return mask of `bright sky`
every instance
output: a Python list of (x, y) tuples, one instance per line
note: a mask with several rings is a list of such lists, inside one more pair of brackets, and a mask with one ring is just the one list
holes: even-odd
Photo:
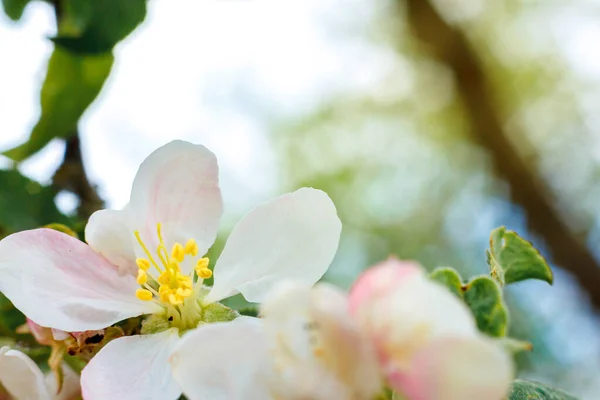
[[(80, 126), (85, 160), (89, 175), (111, 207), (120, 209), (128, 200), (130, 186), (138, 166), (145, 156), (159, 146), (173, 139), (182, 139), (204, 144), (216, 153), (220, 161), (224, 196), (229, 204), (244, 208), (276, 191), (277, 176), (274, 157), (269, 148), (267, 119), (306, 112), (330, 95), (350, 87), (369, 86), (373, 75), (368, 65), (356, 62), (368, 56), (376, 61), (373, 49), (358, 41), (332, 40), (324, 27), (332, 24), (341, 28), (357, 22), (353, 14), (367, 15), (358, 1), (346, 2), (346, 6), (356, 3), (353, 12), (348, 12), (344, 20), (323, 17), (340, 2), (315, 0), (286, 4), (276, 1), (155, 1), (150, 1), (148, 16), (143, 25), (116, 48), (117, 61), (111, 76), (100, 96), (84, 116)], [(34, 2), (28, 6), (21, 22), (14, 24), (4, 16), (0, 17), (0, 53), (5, 61), (0, 66), (0, 149), (8, 148), (25, 140), (39, 113), (38, 95), (52, 46), (46, 38), (54, 33), (54, 17), (50, 6), (41, 2)], [(62, 158), (63, 145), (57, 141), (20, 167), (26, 175), (46, 183)], [(0, 166), (8, 166), (8, 160), (0, 158)], [(61, 204), (68, 209), (69, 201), (62, 200)]]

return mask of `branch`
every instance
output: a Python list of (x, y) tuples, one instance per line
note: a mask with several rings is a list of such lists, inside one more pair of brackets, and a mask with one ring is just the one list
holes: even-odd
[(418, 38), (429, 47), (434, 57), (448, 66), (454, 73), (458, 95), (465, 108), (470, 124), (470, 129), (478, 142), (489, 152), (496, 172), (509, 183), (511, 200), (522, 206), (526, 212), (530, 229), (544, 239), (556, 264), (571, 272), (588, 293), (595, 307), (600, 308), (600, 267), (588, 248), (575, 237), (554, 207), (552, 192), (543, 180), (528, 166), (504, 131), (502, 121), (495, 109), (492, 94), (480, 61), (465, 35), (459, 30), (447, 24), (432, 6), (429, 0), (407, 0), (408, 10), (408, 22)]
[(79, 197), (80, 203), (77, 210), (77, 214), (83, 221), (87, 221), (92, 213), (99, 209), (103, 208), (104, 202), (97, 193), (95, 187), (88, 180), (83, 163), (78, 133), (76, 133), (66, 140), (66, 146), (63, 161), (53, 177), (53, 182), (56, 187), (62, 190), (70, 191)]

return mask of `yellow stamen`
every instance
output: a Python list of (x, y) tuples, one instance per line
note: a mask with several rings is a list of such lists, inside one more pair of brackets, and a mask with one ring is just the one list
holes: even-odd
[(193, 239), (191, 239), (187, 241), (187, 242), (184, 249), (185, 254), (186, 254), (190, 255), (194, 257), (197, 255), (198, 251), (198, 247), (195, 240)]
[(140, 288), (136, 290), (136, 297), (141, 300), (145, 301), (149, 301), (152, 300), (153, 296), (151, 292), (149, 290)]
[(196, 268), (196, 272), (199, 278), (203, 279), (207, 279), (211, 277), (212, 276), (212, 272), (210, 269), (206, 268)]
[(150, 262), (146, 259), (141, 258), (137, 258), (136, 261), (137, 266), (142, 270), (146, 271), (148, 270), (150, 266)]
[(139, 231), (135, 230), (134, 234), (138, 242), (148, 257), (149, 261), (160, 271), (161, 269), (153, 258), (150, 252), (146, 246), (143, 242), (140, 236)]
[(138, 271), (137, 278), (137, 282), (139, 285), (143, 285), (147, 282), (148, 278), (146, 271), (142, 269), (139, 269)]
[[(156, 227), (158, 242), (155, 251), (151, 253), (147, 246), (143, 243), (139, 231), (134, 232), (136, 238), (148, 258), (139, 258), (135, 261), (139, 268), (136, 281), (143, 287), (136, 291), (136, 296), (143, 300), (151, 300), (154, 294), (162, 302), (175, 306), (182, 305), (187, 298), (193, 295), (194, 291), (192, 276), (182, 274), (180, 265), (187, 255), (195, 257), (199, 250), (195, 239), (188, 240), (184, 246), (179, 243), (174, 243), (169, 254), (162, 233), (162, 226), (159, 222)], [(212, 271), (208, 268), (209, 258), (200, 258), (196, 264), (195, 269), (201, 279), (206, 279), (212, 276)], [(158, 275), (154, 276), (148, 271), (151, 265), (158, 270)], [(157, 283), (159, 288), (154, 289), (146, 283), (150, 280)]]
[(196, 264), (196, 269), (201, 269), (208, 268), (209, 263), (209, 259), (208, 257), (204, 257), (200, 259), (199, 259)]
[(185, 256), (184, 247), (179, 243), (175, 243), (172, 248), (171, 255), (171, 257), (177, 261), (177, 262), (181, 262), (183, 261)]

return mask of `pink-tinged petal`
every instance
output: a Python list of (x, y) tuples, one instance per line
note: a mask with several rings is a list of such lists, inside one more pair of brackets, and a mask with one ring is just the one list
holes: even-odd
[(261, 319), (242, 317), (230, 322), (203, 325), (185, 334), (171, 357), (171, 363), (175, 380), (179, 383), (186, 397), (191, 400), (272, 399), (268, 385), (266, 373), (270, 372), (269, 355), (266, 338)]
[(214, 287), (205, 300), (209, 302), (221, 300), (240, 291), (249, 302), (260, 302), (272, 287), (284, 280), (294, 280), (311, 285), (318, 281), (326, 271), (334, 257), (337, 250), (341, 231), (341, 223), (337, 215), (335, 206), (325, 192), (310, 188), (302, 188), (295, 192), (284, 195), (258, 206), (244, 217), (233, 230), (214, 269)]
[(48, 346), (52, 344), (54, 340), (53, 333), (51, 328), (44, 327), (39, 325), (27, 317), (26, 322), (28, 330), (38, 343), (44, 345)]
[(367, 272), (357, 283), (350, 294), (351, 312), (362, 330), (370, 337), (377, 349), (382, 369), (386, 371), (394, 371), (406, 368), (415, 353), (426, 347), (433, 341), (447, 337), (456, 337), (473, 338), (479, 334), (473, 317), (468, 307), (446, 288), (436, 282), (432, 281), (417, 267), (406, 268), (396, 261), (388, 262)]
[(51, 400), (45, 385), (44, 376), (39, 368), (28, 356), (21, 352), (16, 350), (12, 350), (7, 347), (0, 348), (0, 383), (11, 395), (16, 400)]
[(435, 400), (439, 399), (450, 400), (478, 399), (495, 400), (504, 399), (509, 389), (513, 376), (514, 370), (513, 363), (506, 351), (498, 344), (489, 339), (483, 337), (470, 340), (451, 338), (434, 342), (417, 354), (414, 359), (409, 371), (405, 373), (399, 372), (390, 376), (390, 385), (407, 396), (409, 400)]
[(62, 368), (63, 370), (63, 384), (60, 392), (57, 391), (57, 381), (55, 376), (52, 372), (47, 374), (45, 377), (45, 383), (49, 394), (53, 400), (75, 400), (81, 398), (81, 392), (80, 379), (79, 375), (70, 368), (67, 364), (63, 364)]
[[(200, 255), (204, 254), (214, 242), (223, 208), (218, 179), (218, 168), (216, 156), (203, 146), (181, 141), (173, 141), (155, 151), (142, 163), (134, 181), (129, 205), (130, 229), (139, 230), (142, 238), (149, 248), (156, 249), (157, 243), (157, 224), (161, 223), (163, 236), (169, 251), (171, 246), (176, 242), (185, 245), (190, 238), (196, 240)], [(136, 245), (136, 251), (142, 256), (141, 248)]]
[(159, 306), (149, 302), (142, 302), (136, 298), (135, 291), (139, 287), (132, 276), (119, 276), (117, 269), (83, 242), (63, 233), (49, 229), (37, 229), (13, 234), (0, 241), (0, 290), (20, 310), (39, 325), (67, 331), (78, 331), (102, 329), (124, 319), (161, 310)]
[(180, 388), (172, 376), (171, 366), (168, 361), (169, 357), (179, 340), (178, 332), (175, 328), (157, 334), (130, 336), (116, 339), (108, 343), (89, 363), (82, 371), (81, 382), (83, 398), (87, 400), (176, 400), (181, 394)]
[(355, 320), (350, 316), (348, 301), (345, 294), (333, 286), (325, 284), (317, 284), (312, 291), (311, 314), (319, 329), (323, 340), (323, 347), (330, 350), (335, 356), (330, 361), (329, 369), (336, 371), (336, 375), (350, 388), (355, 398), (375, 398), (382, 386), (382, 378), (379, 371), (377, 354), (372, 342), (359, 329)]
[(350, 308), (352, 310), (356, 309), (360, 304), (367, 300), (371, 300), (374, 296), (384, 296), (391, 291), (397, 289), (408, 282), (415, 277), (423, 275), (423, 270), (418, 263), (410, 261), (403, 261), (391, 256), (389, 259), (373, 266), (361, 274), (351, 289), (349, 298)]
[(307, 285), (287, 283), (280, 285), (271, 293), (263, 304), (262, 311), (264, 322), (274, 350), (272, 356), (279, 367), (273, 386), (277, 392), (283, 396), (293, 394), (298, 398), (323, 399), (333, 398), (348, 399), (352, 398), (363, 399), (373, 398), (381, 390), (382, 378), (379, 373), (377, 356), (374, 348), (358, 328), (348, 311), (348, 306), (345, 294), (333, 286), (321, 283), (312, 288)]
[(134, 235), (133, 230), (128, 227), (128, 217), (127, 208), (121, 211), (111, 210), (100, 210), (95, 212), (90, 218), (85, 229), (85, 238), (90, 247), (100, 254), (107, 258), (110, 262), (118, 267), (119, 271), (122, 275), (128, 274), (135, 275), (138, 269), (135, 262), (136, 257), (134, 249)]

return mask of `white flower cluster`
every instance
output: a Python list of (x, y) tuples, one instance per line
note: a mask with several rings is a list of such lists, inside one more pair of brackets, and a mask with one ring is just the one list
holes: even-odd
[[(470, 310), (444, 287), (429, 280), (418, 264), (390, 259), (365, 271), (347, 294), (329, 284), (315, 284), (325, 273), (337, 250), (342, 226), (331, 199), (322, 191), (306, 187), (258, 206), (237, 223), (212, 271), (206, 253), (215, 240), (222, 209), (216, 157), (204, 147), (176, 140), (157, 150), (142, 163), (134, 182), (129, 204), (121, 211), (104, 210), (94, 213), (85, 230), (87, 244), (56, 230), (38, 229), (13, 234), (0, 241), (0, 289), (36, 326), (52, 329), (55, 341), (106, 328), (130, 318), (144, 316), (142, 332), (110, 340), (83, 368), (80, 377), (67, 366), (59, 393), (53, 376), (45, 376), (31, 359), (21, 352), (6, 347), (0, 350), (0, 382), (14, 399), (149, 400), (175, 400), (183, 394), (189, 399), (218, 400), (222, 399), (371, 400), (390, 389), (403, 398), (414, 400), (499, 400), (505, 397), (513, 375), (512, 358), (495, 342), (479, 333)], [(242, 316), (219, 303), (238, 292), (251, 302), (261, 303), (260, 318)]]

